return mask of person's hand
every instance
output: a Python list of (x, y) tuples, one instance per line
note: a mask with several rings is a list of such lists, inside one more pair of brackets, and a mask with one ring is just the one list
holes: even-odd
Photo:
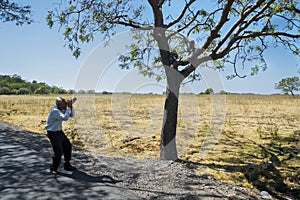
[(66, 102), (68, 107), (71, 108), (72, 108), (72, 101), (71, 100), (67, 100), (67, 102)]

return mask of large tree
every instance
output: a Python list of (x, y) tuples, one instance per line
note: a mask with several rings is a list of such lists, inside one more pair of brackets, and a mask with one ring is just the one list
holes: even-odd
[(300, 90), (300, 81), (299, 77), (295, 76), (293, 77), (285, 78), (281, 80), (277, 83), (275, 85), (275, 89), (279, 89), (280, 90), (286, 94), (290, 93), (289, 92), (294, 96), (294, 92)]
[(32, 21), (30, 14), (31, 14), (31, 7), (28, 5), (23, 6), (8, 0), (0, 0), (0, 21), (3, 22), (15, 22), (17, 26), (18, 25), (22, 25), (25, 23), (30, 24)]
[[(107, 37), (115, 33), (117, 27), (122, 26), (146, 31), (142, 34), (136, 33), (136, 44), (131, 45), (131, 53), (121, 56), (122, 68), (137, 67), (144, 75), (155, 76), (160, 80), (163, 76), (167, 79), (166, 97), (163, 124), (161, 134), (161, 159), (177, 160), (176, 142), (176, 132), (179, 88), (182, 82), (189, 79), (193, 80), (200, 78), (198, 66), (209, 62), (209, 66), (218, 69), (233, 66), (233, 73), (227, 78), (246, 77), (239, 74), (237, 70), (250, 66), (252, 75), (261, 70), (265, 70), (267, 65), (263, 53), (270, 47), (284, 46), (299, 57), (300, 19), (299, 1), (295, 0), (212, 0), (205, 1), (201, 0), (146, 0), (142, 1), (126, 0), (69, 0), (61, 4), (57, 10), (49, 12), (47, 19), (50, 27), (57, 23), (63, 31), (66, 42), (76, 57), (80, 55), (80, 45), (89, 42), (99, 33)], [(154, 65), (143, 64), (142, 60), (149, 61), (149, 57)], [(157, 55), (153, 54), (158, 48)], [(159, 72), (164, 71), (164, 75)], [(145, 41), (141, 42), (144, 37)]]

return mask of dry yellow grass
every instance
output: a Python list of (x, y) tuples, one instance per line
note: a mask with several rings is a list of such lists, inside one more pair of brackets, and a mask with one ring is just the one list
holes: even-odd
[[(284, 95), (229, 95), (225, 96), (195, 95), (181, 95), (178, 119), (177, 145), (180, 158), (186, 161), (187, 166), (194, 168), (201, 174), (212, 174), (217, 178), (250, 187), (259, 183), (249, 183), (245, 177), (245, 166), (249, 163), (257, 165), (277, 159), (282, 162), (276, 167), (283, 183), (299, 189), (300, 167), (299, 153), (292, 152), (300, 148), (300, 96), (293, 97)], [(76, 104), (77, 117), (63, 124), (65, 131), (69, 136), (73, 143), (89, 149), (98, 153), (117, 156), (133, 156), (141, 158), (159, 158), (159, 144), (164, 102), (164, 95), (141, 95), (115, 94), (113, 95), (80, 95)], [(32, 131), (45, 133), (44, 127), (48, 112), (54, 104), (55, 96), (0, 96), (0, 119), (16, 124)], [(264, 180), (259, 181), (265, 184)], [(267, 177), (258, 177), (262, 179)]]

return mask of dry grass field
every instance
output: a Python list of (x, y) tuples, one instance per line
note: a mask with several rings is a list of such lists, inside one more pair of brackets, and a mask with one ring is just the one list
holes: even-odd
[[(180, 101), (178, 120), (177, 147), (180, 158), (185, 165), (196, 170), (199, 175), (210, 174), (216, 178), (249, 187), (256, 187), (261, 190), (266, 190), (275, 197), (288, 194), (293, 197), (299, 194), (300, 164), (300, 96), (274, 95), (192, 95), (185, 94), (180, 96)], [(132, 156), (140, 158), (159, 158), (159, 143), (162, 120), (164, 99), (164, 95), (143, 95), (115, 94), (113, 95), (78, 95), (78, 101), (75, 106), (77, 114), (75, 118), (64, 123), (64, 128), (73, 144), (102, 154), (116, 156)], [(47, 115), (55, 101), (55, 96), (0, 96), (0, 119), (15, 124), (32, 131), (45, 133), (44, 127)]]

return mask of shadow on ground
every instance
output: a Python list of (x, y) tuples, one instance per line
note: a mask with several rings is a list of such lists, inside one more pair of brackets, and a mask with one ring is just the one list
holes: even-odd
[[(208, 199), (262, 199), (257, 190), (252, 190), (234, 185), (218, 181), (212, 177), (196, 175), (191, 169), (177, 162), (150, 159), (140, 160), (132, 158), (123, 158), (107, 157), (86, 152), (75, 150), (72, 161), (79, 170), (70, 174), (59, 169), (60, 173), (56, 176), (51, 175), (49, 171), (52, 151), (51, 147), (46, 135), (34, 133), (26, 131), (7, 123), (0, 121), (0, 195), (1, 199), (110, 199)], [(227, 170), (242, 170), (233, 166), (210, 165), (211, 168), (223, 168)], [(198, 162), (192, 164), (202, 166)]]
[[(141, 199), (126, 189), (114, 186), (119, 181), (107, 176), (93, 176), (81, 171), (77, 171), (70, 175), (63, 173), (57, 176), (54, 176), (49, 173), (49, 164), (51, 157), (51, 147), (45, 135), (33, 133), (29, 134), (25, 131), (18, 130), (18, 128), (12, 129), (5, 126), (6, 124), (1, 123), (0, 134), (0, 178), (1, 182), (0, 189), (0, 195), (2, 200), (5, 199)], [(17, 133), (19, 137), (15, 137)]]
[[(238, 172), (244, 174), (244, 175), (248, 182), (256, 188), (261, 191), (266, 191), (276, 199), (300, 199), (299, 178), (298, 180), (297, 174), (300, 170), (300, 167), (294, 167), (288, 166), (285, 162), (292, 159), (296, 159), (296, 154), (298, 154), (297, 148), (291, 148), (287, 146), (283, 148), (279, 145), (277, 143), (288, 141), (299, 142), (295, 136), (291, 138), (277, 138), (278, 142), (273, 139), (270, 144), (262, 145), (255, 142), (249, 139), (247, 142), (247, 145), (253, 145), (261, 155), (260, 158), (256, 155), (247, 154), (246, 152), (241, 152), (241, 158), (232, 157), (220, 158), (219, 163), (229, 163), (227, 164), (220, 164), (210, 163), (210, 164), (198, 162), (188, 161), (183, 160), (179, 161), (191, 167), (198, 167), (200, 168), (204, 166), (218, 171), (222, 170), (226, 172), (233, 173)], [(299, 188), (292, 188), (285, 183), (286, 178), (283, 174), (279, 169), (285, 163), (285, 167), (289, 170), (293, 170), (296, 177), (294, 177), (296, 184)], [(243, 146), (244, 141), (240, 141), (235, 138), (231, 138), (226, 142), (233, 146)], [(269, 162), (251, 163), (245, 163), (247, 159), (262, 160), (262, 156), (266, 161), (268, 158)], [(231, 154), (230, 150), (227, 149), (224, 153)], [(287, 157), (283, 159), (278, 157)], [(283, 155), (286, 154), (287, 156)]]

